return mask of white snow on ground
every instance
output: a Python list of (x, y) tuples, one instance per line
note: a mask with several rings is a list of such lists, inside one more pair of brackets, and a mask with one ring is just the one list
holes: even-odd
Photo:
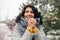
[(0, 23), (0, 40), (3, 40), (5, 36), (10, 35), (12, 35), (11, 30), (7, 27), (9, 26), (5, 26), (7, 25), (3, 23)]

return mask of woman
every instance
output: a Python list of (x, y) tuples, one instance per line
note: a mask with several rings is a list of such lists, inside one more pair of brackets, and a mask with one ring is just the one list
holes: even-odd
[[(33, 6), (29, 5), (26, 5), (23, 10), (22, 13), (19, 14), (16, 19), (16, 25), (13, 31), (13, 33), (12, 40), (47, 40), (47, 38), (44, 33), (43, 30), (42, 25), (41, 27), (42, 23), (42, 19), (40, 14), (37, 9)], [(32, 30), (35, 29), (34, 31)]]

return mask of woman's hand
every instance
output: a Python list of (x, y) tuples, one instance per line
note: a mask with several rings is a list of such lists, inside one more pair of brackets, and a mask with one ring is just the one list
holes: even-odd
[(36, 25), (36, 20), (34, 18), (30, 18), (28, 22), (28, 26), (32, 28), (34, 28)]
[(38, 34), (38, 28), (36, 26), (36, 20), (34, 18), (30, 18), (28, 22), (28, 25), (27, 29), (30, 33), (34, 35), (37, 34)]

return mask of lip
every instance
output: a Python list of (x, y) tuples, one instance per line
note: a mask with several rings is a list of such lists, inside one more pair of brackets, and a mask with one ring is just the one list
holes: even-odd
[(34, 16), (29, 15), (28, 17), (30, 18), (34, 18)]

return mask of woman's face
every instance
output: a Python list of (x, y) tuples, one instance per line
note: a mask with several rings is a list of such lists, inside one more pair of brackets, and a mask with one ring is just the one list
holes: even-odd
[(29, 7), (28, 6), (25, 10), (24, 17), (29, 20), (30, 18), (34, 18), (34, 14), (33, 10)]

